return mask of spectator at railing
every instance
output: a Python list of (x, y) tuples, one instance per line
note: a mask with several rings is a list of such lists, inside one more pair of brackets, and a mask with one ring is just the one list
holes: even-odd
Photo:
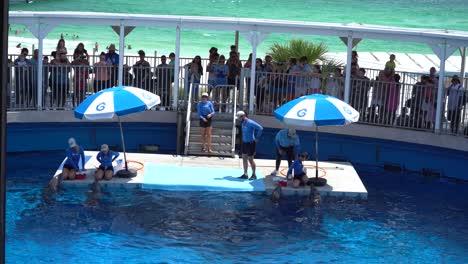
[(244, 65), (244, 69), (245, 69), (244, 73), (246, 77), (245, 76), (246, 88), (246, 98), (249, 98), (250, 96), (250, 83), (251, 79), (250, 77), (252, 62), (252, 53), (250, 53), (248, 58)]
[(447, 118), (450, 122), (450, 128), (452, 133), (458, 133), (459, 128), (462, 114), (462, 110), (465, 106), (467, 102), (467, 93), (461, 83), (457, 75), (454, 75), (451, 80), (451, 85), (447, 89), (447, 98), (448, 96), (447, 109), (448, 109)]
[(424, 125), (424, 113), (422, 109), (423, 97), (424, 92), (424, 88), (430, 79), (428, 75), (422, 75), (420, 81), (415, 84), (412, 89), (411, 96), (412, 97), (405, 102), (405, 107), (409, 107), (411, 111), (409, 116), (411, 121), (410, 124), (415, 128), (422, 128)]
[(288, 101), (294, 99), (296, 91), (295, 92), (296, 87), (297, 75), (300, 71), (300, 67), (297, 64), (297, 58), (292, 57), (294, 58), (290, 58), (288, 67), (286, 71), (288, 75), (288, 80), (287, 78), (288, 86), (288, 93), (289, 93), (288, 97)]
[(439, 79), (437, 75), (436, 74), (436, 68), (434, 67), (432, 67), (430, 68), (429, 77), (434, 84), (438, 85), (438, 79)]
[(28, 88), (30, 101), (29, 102), (31, 107), (35, 107), (37, 102), (37, 80), (38, 68), (39, 52), (38, 48), (33, 51), (33, 55), (30, 60), (31, 64), (31, 83), (29, 89)]
[(210, 95), (212, 90), (216, 84), (216, 72), (213, 70), (215, 69), (217, 64), (218, 64), (219, 58), (219, 54), (215, 53), (217, 54), (210, 54), (210, 59), (206, 69), (209, 74), (208, 79), (208, 84), (210, 85), (209, 90)]
[(138, 51), (139, 57), (140, 59), (133, 66), (133, 72), (135, 76), (135, 85), (136, 87), (144, 89), (150, 91), (151, 85), (150, 86), (152, 77), (151, 74), (151, 67), (148, 61), (145, 60), (145, 53), (142, 49)]
[(73, 60), (77, 60), (83, 54), (87, 57), (85, 58), (89, 58), (89, 56), (86, 49), (85, 50), (84, 45), (83, 43), (79, 43), (75, 49), (74, 52), (73, 56)]
[(393, 54), (391, 54), (389, 58), (389, 61), (386, 62), (385, 67), (386, 68), (388, 68), (391, 69), (394, 73), (396, 68), (396, 64), (395, 62), (396, 56)]
[[(201, 63), (201, 57), (197, 55), (193, 59), (191, 63), (187, 64), (189, 72), (189, 88), (188, 86), (189, 90), (191, 85), (193, 82), (192, 97), (194, 101), (198, 102), (198, 98), (199, 86), (201, 79), (202, 74), (203, 76), (203, 67)], [(188, 91), (187, 89), (187, 93), (188, 95)]]
[(110, 80), (109, 82), (110, 75), (109, 71), (111, 66), (107, 63), (106, 58), (106, 53), (102, 52), (99, 57), (100, 61), (94, 64), (93, 67), (95, 75), (94, 82), (94, 93), (96, 93), (102, 90), (110, 87)]
[(437, 83), (434, 83), (433, 79), (429, 79), (425, 86), (424, 85), (423, 96), (423, 100), (421, 108), (422, 108), (424, 115), (424, 121), (425, 127), (426, 129), (430, 129), (434, 127), (434, 123), (436, 118), (436, 103), (435, 99), (437, 91)]
[(321, 69), (320, 65), (316, 65), (313, 65), (310, 75), (309, 87), (308, 94), (317, 94), (321, 93)]
[(266, 55), (264, 59), (265, 59), (265, 61), (263, 65), (263, 70), (265, 73), (269, 73), (276, 72), (276, 66), (273, 62), (272, 56), (270, 55)]
[(384, 117), (386, 110), (386, 101), (390, 83), (395, 81), (392, 72), (389, 68), (387, 68), (381, 71), (380, 71), (378, 76), (372, 84), (372, 91), (371, 106), (369, 114), (369, 117), (372, 122), (380, 124), (384, 122)]
[(240, 60), (236, 51), (232, 51), (231, 50), (229, 59), (227, 60), (227, 64), (229, 68), (228, 79), (228, 85), (238, 85), (238, 79), (240, 75), (240, 72), (242, 68), (242, 64)]
[(49, 83), (49, 73), (50, 69), (49, 58), (48, 56), (44, 56), (43, 61), (43, 77), (42, 100), (42, 104), (44, 107), (48, 107), (46, 103), (47, 102), (48, 88), (50, 86)]
[(66, 98), (68, 94), (69, 88), (69, 74), (71, 69), (70, 67), (70, 63), (67, 58), (65, 52), (64, 54), (62, 49), (62, 51), (57, 53), (57, 59), (53, 63), (51, 68), (52, 72), (51, 71), (51, 76), (53, 76), (52, 81), (52, 104), (59, 108), (63, 108), (65, 106)]
[(255, 90), (255, 100), (257, 108), (261, 113), (266, 97), (267, 86), (266, 88), (267, 81), (266, 78), (266, 73), (264, 72), (263, 63), (262, 59), (258, 58), (256, 59), (256, 63)]
[(115, 53), (116, 49), (114, 44), (110, 44), (108, 48), (108, 52), (105, 56), (105, 60), (107, 61), (108, 65), (113, 66), (109, 68), (110, 72), (110, 74), (109, 78), (110, 84), (109, 84), (112, 88), (117, 82), (118, 71), (119, 59), (119, 54)]
[(62, 38), (60, 38), (57, 44), (56, 48), (56, 52), (59, 54), (61, 54), (62, 53), (67, 54), (67, 48), (65, 46), (65, 40)]
[(209, 60), (210, 62), (214, 61), (214, 58), (217, 53), (219, 58), (218, 49), (215, 47), (211, 47), (209, 51)]
[(74, 91), (73, 106), (79, 105), (84, 100), (87, 89), (89, 76), (89, 62), (86, 54), (83, 52), (77, 55), (79, 56), (71, 63), (74, 70)]
[(162, 55), (164, 56), (161, 56), (161, 64), (158, 65), (156, 70), (156, 74), (158, 85), (160, 89), (159, 94), (161, 98), (161, 106), (165, 107), (170, 105), (171, 91), (171, 69), (167, 63), (166, 55)]
[(360, 114), (361, 121), (366, 119), (366, 113), (368, 102), (368, 93), (371, 84), (369, 79), (365, 75), (365, 69), (359, 69), (355, 63), (351, 63), (351, 85), (350, 100), (351, 104)]
[(352, 51), (351, 65), (352, 64), (354, 63), (359, 70), (358, 56), (359, 58), (357, 51)]
[(169, 66), (171, 69), (170, 73), (171, 75), (170, 74), (171, 79), (171, 83), (174, 82), (175, 64), (175, 53), (170, 53), (169, 55), (170, 63), (169, 61)]
[(333, 96), (342, 100), (343, 100), (344, 96), (344, 87), (343, 82), (344, 84), (343, 76), (339, 67), (335, 67), (334, 72), (330, 74), (327, 78), (326, 83), (326, 94)]
[(227, 64), (225, 64), (225, 57), (226, 56), (222, 55), (219, 58), (218, 63), (212, 65), (212, 69), (214, 72), (216, 79), (215, 83), (212, 97), (215, 103), (215, 107), (218, 109), (221, 98), (225, 98), (225, 89), (221, 88), (221, 91), (218, 86), (223, 86), (227, 85), (227, 79), (229, 72), (229, 68)]
[(15, 99), (16, 107), (27, 107), (31, 98), (32, 70), (32, 66), (31, 62), (27, 57), (29, 52), (27, 48), (22, 48), (21, 52), (17, 59), (14, 61), (15, 69)]
[(297, 66), (297, 71), (294, 73), (299, 76), (296, 78), (296, 82), (295, 91), (296, 98), (307, 94), (307, 91), (309, 87), (309, 75), (312, 71), (312, 69), (308, 63), (308, 60), (306, 56), (304, 56), (300, 58), (298, 68)]
[(130, 73), (131, 67), (130, 67), (126, 64), (124, 64), (123, 67), (123, 85), (126, 86), (134, 86), (134, 79), (132, 73)]
[(388, 86), (388, 91), (386, 94), (386, 100), (385, 105), (386, 115), (385, 113), (386, 119), (386, 124), (393, 124), (393, 123), (396, 118), (396, 113), (399, 105), (400, 91), (400, 78), (401, 78), (399, 74), (394, 74), (394, 71), (390, 68), (391, 73), (392, 71), (393, 80), (391, 80)]

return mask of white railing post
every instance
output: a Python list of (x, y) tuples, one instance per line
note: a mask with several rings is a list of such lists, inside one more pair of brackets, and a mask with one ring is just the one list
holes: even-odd
[(191, 121), (191, 102), (193, 83), (194, 78), (192, 75), (191, 82), (191, 83), (188, 94), (187, 108), (186, 121), (186, 134), (185, 143), (184, 154), (187, 155), (189, 146), (189, 142)]
[(258, 34), (255, 30), (252, 35), (252, 41), (251, 39), (252, 48), (252, 52), (251, 73), (250, 85), (249, 106), (249, 113), (253, 115), (254, 109), (254, 102), (255, 102), (254, 98), (256, 87), (255, 88), (256, 74), (256, 58), (257, 42), (257, 38)]
[(176, 26), (176, 41), (175, 54), (174, 73), (173, 72), (174, 79), (173, 108), (177, 110), (178, 104), (179, 81), (180, 63), (180, 26)]
[(39, 22), (38, 27), (38, 51), (37, 72), (37, 110), (40, 111), (42, 110), (42, 102), (43, 98), (42, 98), (44, 86), (43, 88), (43, 40), (45, 36), (42, 34), (41, 25)]
[(236, 104), (237, 96), (237, 90), (236, 92), (237, 87), (235, 84), (233, 89), (234, 93), (233, 98), (234, 98), (233, 105), (233, 121), (232, 132), (231, 151), (232, 156), (234, 156), (235, 151), (236, 129), (236, 122), (237, 102)]
[(351, 74), (352, 54), (353, 42), (352, 44), (353, 39), (351, 35), (348, 35), (347, 46), (347, 60), (346, 64), (345, 81), (345, 88), (344, 101), (348, 104), (350, 99), (351, 79)]
[(121, 21), (120, 25), (119, 40), (119, 56), (118, 75), (118, 85), (121, 86), (123, 85), (123, 74), (124, 54), (124, 50), (125, 32), (125, 28), (122, 21)]
[(435, 129), (435, 133), (439, 134), (441, 129), (441, 123), (443, 106), (444, 92), (445, 70), (445, 66), (447, 51), (447, 45), (445, 40), (441, 48), (440, 60), (439, 81), (438, 79), (437, 101), (436, 116)]
[(240, 109), (244, 110), (244, 92), (245, 80), (245, 76), (244, 69), (246, 68), (241, 68), (240, 76), (239, 91), (239, 97)]
[(462, 81), (462, 85), (463, 84), (463, 80), (465, 76), (466, 59), (466, 47), (462, 47), (461, 49), (460, 47), (461, 60), (460, 77)]

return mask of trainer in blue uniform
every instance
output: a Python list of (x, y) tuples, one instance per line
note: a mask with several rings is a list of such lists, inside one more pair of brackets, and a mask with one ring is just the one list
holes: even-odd
[(306, 185), (308, 181), (308, 178), (306, 174), (306, 168), (304, 168), (303, 163), (308, 157), (308, 152), (304, 152), (298, 155), (298, 159), (295, 160), (289, 168), (287, 174), (287, 178), (290, 179), (292, 178), (292, 173), (294, 173), (293, 183), (293, 187), (296, 188), (302, 185)]
[(238, 119), (242, 121), (242, 138), (241, 151), (243, 160), (243, 164), (244, 174), (238, 178), (247, 179), (248, 177), (247, 173), (248, 169), (248, 163), (249, 161), (252, 170), (252, 174), (249, 180), (256, 180), (257, 178), (255, 173), (256, 169), (256, 165), (254, 161), (254, 157), (256, 150), (256, 143), (259, 139), (263, 131), (263, 127), (254, 121), (248, 118), (248, 115), (243, 111), (238, 111), (236, 114)]
[(197, 108), (200, 121), (201, 133), (202, 152), (207, 152), (211, 153), (212, 151), (211, 147), (212, 123), (212, 118), (215, 113), (213, 105), (211, 101), (207, 101), (209, 96), (208, 93), (202, 93), (202, 100), (198, 104)]
[(103, 144), (102, 146), (101, 144), (101, 151), (97, 154), (96, 158), (101, 164), (97, 170), (96, 171), (95, 177), (97, 181), (102, 180), (104, 176), (105, 181), (106, 180), (111, 180), (113, 175), (114, 170), (112, 162), (120, 155), (118, 154), (120, 153), (109, 150), (109, 146), (107, 144)]
[(278, 132), (275, 138), (275, 142), (277, 153), (275, 170), (271, 174), (272, 176), (276, 176), (280, 166), (283, 153), (286, 153), (288, 164), (288, 168), (291, 167), (293, 159), (295, 159), (296, 155), (300, 150), (300, 141), (295, 129), (293, 127), (288, 129), (283, 129)]
[(80, 169), (79, 162), (81, 158), (81, 167), (84, 172), (85, 168), (85, 157), (83, 148), (77, 145), (76, 141), (74, 138), (70, 138), (68, 141), (69, 146), (70, 147), (66, 149), (66, 156), (67, 158), (63, 167), (62, 174), (62, 179), (65, 180), (69, 179), (70, 180), (74, 180), (76, 175), (76, 172), (80, 171)]

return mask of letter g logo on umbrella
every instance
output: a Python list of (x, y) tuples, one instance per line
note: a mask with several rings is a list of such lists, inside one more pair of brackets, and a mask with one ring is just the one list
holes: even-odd
[(306, 108), (298, 110), (297, 115), (299, 117), (304, 117), (306, 114), (307, 113), (307, 109)]
[(99, 111), (103, 111), (105, 108), (106, 107), (106, 103), (105, 102), (101, 102), (103, 103), (99, 103), (96, 107), (96, 110)]

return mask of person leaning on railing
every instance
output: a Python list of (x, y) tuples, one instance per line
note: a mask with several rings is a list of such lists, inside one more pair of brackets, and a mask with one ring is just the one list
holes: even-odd
[(465, 90), (460, 81), (459, 77), (456, 75), (454, 75), (451, 80), (451, 85), (447, 89), (447, 98), (448, 96), (447, 109), (448, 109), (447, 118), (450, 122), (450, 129), (452, 133), (458, 133), (459, 128), (461, 120), (462, 112), (463, 107), (465, 107), (468, 98)]
[(18, 58), (14, 61), (15, 69), (15, 98), (16, 108), (24, 108), (30, 99), (28, 95), (29, 94), (28, 89), (31, 89), (31, 70), (32, 66), (31, 61), (27, 58), (28, 52), (29, 52), (27, 48), (23, 48)]
[(104, 52), (102, 52), (99, 57), (99, 62), (95, 63), (93, 66), (93, 71), (95, 75), (94, 80), (94, 84), (93, 88), (95, 93), (99, 92), (100, 90), (105, 89), (110, 87), (110, 80), (109, 82), (110, 74), (109, 72), (111, 65), (108, 64), (106, 60), (106, 56)]
[(161, 107), (166, 107), (170, 106), (171, 90), (171, 72), (172, 70), (167, 62), (167, 59), (165, 55), (161, 55), (161, 63), (157, 66), (156, 71), (156, 76), (159, 90), (159, 94), (161, 98)]
[(84, 99), (86, 92), (88, 83), (89, 75), (89, 63), (86, 55), (83, 51), (83, 53), (77, 55), (77, 58), (72, 62), (72, 66), (74, 70), (74, 95), (73, 106), (79, 105)]
[(145, 60), (145, 53), (143, 50), (139, 50), (138, 52), (140, 60), (136, 62), (133, 66), (133, 71), (135, 75), (135, 86), (149, 91), (150, 89), (151, 74), (151, 70), (149, 62)]

